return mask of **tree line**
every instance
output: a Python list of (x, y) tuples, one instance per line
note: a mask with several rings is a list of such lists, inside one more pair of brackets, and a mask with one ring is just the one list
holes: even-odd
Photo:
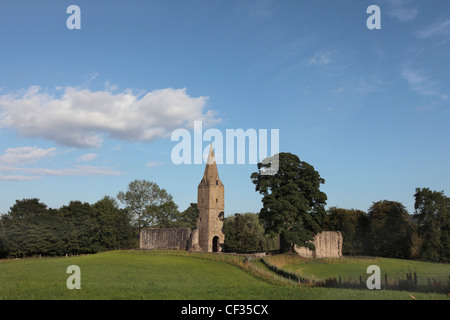
[[(400, 202), (384, 200), (373, 203), (368, 212), (334, 207), (325, 210), (327, 195), (319, 189), (325, 181), (312, 166), (291, 153), (279, 153), (278, 172), (272, 175), (261, 174), (271, 162), (258, 163), (258, 171), (250, 175), (256, 191), (262, 194), (262, 207), (259, 213), (238, 213), (225, 217), (223, 231), (225, 235), (224, 250), (230, 252), (246, 252), (276, 250), (291, 251), (295, 245), (314, 249), (313, 241), (315, 234), (324, 231), (340, 231), (344, 238), (343, 255), (365, 255), (450, 262), (450, 198), (443, 193), (425, 188), (416, 188), (414, 214), (410, 215)], [(92, 253), (108, 250), (138, 247), (139, 230), (145, 227), (171, 228), (182, 227), (196, 228), (198, 212), (196, 203), (191, 203), (187, 209), (180, 211), (169, 193), (155, 183), (144, 180), (135, 180), (129, 184), (127, 191), (120, 191), (115, 198), (106, 196), (92, 205), (86, 202), (74, 201), (58, 209), (49, 208), (37, 199), (17, 200), (8, 213), (0, 217), (0, 257), (20, 257), (38, 255), (59, 255)], [(123, 204), (124, 209), (119, 207), (119, 202)]]
[(136, 234), (130, 224), (129, 216), (127, 211), (119, 208), (117, 203), (112, 197), (105, 197), (92, 205), (86, 202), (74, 201), (58, 209), (49, 208), (37, 198), (19, 200), (12, 206), (7, 214), (2, 215), (0, 222), (0, 256), (17, 257), (26, 257), (39, 255), (54, 256), (95, 253), (99, 251), (135, 247), (137, 243)]
[[(400, 202), (384, 200), (373, 203), (367, 212), (361, 210), (332, 207), (327, 210), (321, 226), (321, 231), (340, 231), (343, 236), (343, 256), (377, 256), (393, 258), (414, 259), (438, 262), (450, 262), (450, 231), (449, 198), (445, 196), (443, 192), (432, 191), (427, 188), (417, 188), (415, 195), (415, 213), (410, 215), (406, 209)], [(266, 251), (278, 249), (279, 239), (276, 234), (271, 235), (266, 233), (263, 222), (258, 214), (251, 213), (233, 215), (226, 218), (224, 223), (225, 243), (225, 251), (234, 252), (243, 252)]]
[(344, 238), (343, 249), (343, 255), (365, 255), (409, 259), (417, 259), (438, 262), (450, 262), (450, 198), (446, 197), (443, 192), (432, 191), (428, 188), (417, 188), (415, 194), (415, 212), (411, 216), (401, 202), (384, 200), (373, 203), (367, 213), (361, 210), (347, 209), (332, 207), (327, 212), (327, 216), (324, 226), (325, 230), (340, 230)]
[[(109, 250), (137, 248), (139, 244), (139, 230), (144, 227), (157, 227), (162, 228), (185, 227), (195, 228), (198, 214), (197, 205), (193, 203), (185, 210), (180, 212), (171, 195), (155, 183), (144, 180), (135, 180), (129, 184), (128, 191), (117, 193), (117, 199), (107, 196), (93, 204), (79, 201), (72, 201), (58, 209), (49, 208), (37, 198), (17, 200), (7, 213), (0, 216), (0, 258), (9, 257), (54, 256), (86, 254)], [(124, 204), (123, 208), (119, 207), (119, 202)]]
[[(336, 208), (325, 209), (327, 197), (320, 189), (320, 185), (326, 183), (313, 166), (299, 159), (296, 155), (289, 153), (281, 153), (270, 161), (258, 164), (258, 171), (250, 175), (256, 191), (262, 194), (262, 208), (259, 213), (259, 219), (267, 232), (273, 235), (279, 235), (281, 248), (285, 251), (293, 251), (294, 245), (314, 249), (313, 241), (314, 235), (322, 231), (340, 231), (344, 237), (343, 248), (343, 255), (367, 255), (397, 258), (411, 258), (439, 262), (450, 262), (450, 198), (446, 196), (443, 191), (433, 191), (428, 188), (417, 188), (414, 195), (415, 201), (414, 214), (410, 215), (401, 202), (384, 200), (373, 203), (367, 213), (359, 210)], [(279, 171), (272, 175), (267, 175), (263, 172), (272, 166), (275, 160)]]

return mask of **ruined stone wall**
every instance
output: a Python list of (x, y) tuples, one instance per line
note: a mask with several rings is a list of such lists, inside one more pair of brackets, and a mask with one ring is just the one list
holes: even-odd
[(190, 238), (192, 233), (190, 228), (146, 228), (141, 230), (140, 235), (140, 248), (143, 249), (162, 249), (160, 250), (170, 249), (187, 250), (189, 245)]
[(315, 246), (315, 250), (311, 250), (307, 248), (303, 247), (299, 247), (295, 246), (295, 251), (301, 256), (307, 258), (338, 258), (342, 257), (342, 253), (343, 239), (342, 234), (338, 231), (325, 231), (316, 235), (313, 242)]
[(297, 245), (295, 245), (294, 249), (297, 253), (300, 256), (306, 258), (313, 258), (315, 257), (315, 253), (314, 251), (309, 249), (310, 248), (302, 247), (297, 247)]
[(201, 251), (201, 247), (199, 245), (199, 233), (198, 229), (193, 229), (188, 243), (188, 250), (191, 251)]

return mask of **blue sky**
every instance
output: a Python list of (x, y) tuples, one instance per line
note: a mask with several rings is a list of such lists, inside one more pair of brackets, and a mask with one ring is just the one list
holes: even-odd
[[(369, 0), (332, 0), (149, 1), (19, 1), (1, 0), (0, 5), (0, 166), (0, 212), (6, 213), (17, 199), (36, 197), (55, 209), (74, 199), (94, 203), (105, 195), (114, 196), (136, 178), (155, 182), (172, 194), (181, 211), (196, 200), (197, 186), (203, 174), (204, 165), (173, 165), (170, 154), (176, 143), (169, 138), (176, 128), (190, 128), (196, 119), (225, 133), (226, 129), (279, 129), (279, 151), (293, 153), (312, 165), (327, 182), (321, 187), (328, 197), (328, 206), (367, 210), (376, 200), (400, 201), (413, 213), (415, 187), (425, 187), (449, 193), (450, 164), (450, 3), (445, 0)], [(255, 192), (249, 176), (257, 169), (255, 165), (219, 164), (219, 173), (225, 186), (225, 214), (261, 210), (261, 196)], [(66, 8), (73, 3), (81, 8), (81, 30), (68, 30)], [(377, 4), (381, 10), (381, 30), (368, 30), (366, 8)]]

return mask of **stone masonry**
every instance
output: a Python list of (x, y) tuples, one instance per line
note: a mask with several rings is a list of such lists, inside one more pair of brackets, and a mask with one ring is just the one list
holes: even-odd
[(311, 250), (308, 248), (295, 246), (295, 251), (301, 256), (307, 258), (338, 258), (342, 257), (342, 253), (343, 239), (342, 234), (338, 231), (325, 231), (315, 235), (313, 243), (315, 246), (315, 250)]
[(199, 212), (199, 217), (197, 222), (198, 234), (198, 244), (200, 248), (200, 251), (211, 252), (218, 252), (223, 250), (224, 236), (222, 231), (224, 218), (224, 186), (219, 177), (213, 149), (211, 145), (205, 170), (203, 177), (198, 187), (198, 194), (197, 205)]
[(184, 250), (188, 249), (188, 241), (191, 236), (191, 228), (146, 228), (141, 230), (140, 237), (140, 248), (151, 249), (173, 249)]

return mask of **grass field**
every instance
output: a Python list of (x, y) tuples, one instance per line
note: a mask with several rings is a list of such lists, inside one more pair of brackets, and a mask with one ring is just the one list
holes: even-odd
[[(34, 258), (18, 260), (0, 260), (0, 299), (14, 300), (43, 299), (47, 300), (58, 299), (66, 300), (73, 299), (108, 299), (213, 300), (271, 300), (344, 299), (410, 299), (411, 292), (388, 290), (359, 290), (328, 288), (320, 288), (285, 284), (260, 274), (241, 261), (243, 257), (213, 254), (192, 253), (184, 251), (135, 251), (131, 250), (106, 252), (93, 255), (51, 258)], [(81, 290), (69, 290), (66, 285), (66, 281), (69, 276), (66, 272), (68, 265), (78, 265), (81, 271)], [(448, 294), (414, 293), (415, 299), (449, 299)], [(310, 271), (304, 268), (302, 272), (320, 272), (327, 273), (326, 268), (312, 267)], [(297, 264), (285, 264), (289, 268), (299, 269)], [(443, 265), (443, 273), (449, 272), (449, 264)], [(396, 261), (388, 261), (394, 270)]]
[(284, 254), (265, 258), (268, 262), (280, 268), (306, 278), (311, 279), (322, 280), (328, 278), (339, 278), (353, 280), (359, 280), (360, 275), (364, 282), (370, 274), (366, 273), (368, 265), (377, 265), (380, 269), (383, 281), (386, 273), (389, 280), (394, 281), (400, 279), (406, 279), (406, 274), (412, 274), (416, 273), (418, 285), (424, 286), (428, 285), (428, 278), (433, 284), (433, 280), (439, 282), (447, 284), (450, 276), (450, 264), (425, 262), (412, 260), (394, 259), (374, 257), (347, 257), (332, 259), (307, 259), (294, 255)]

